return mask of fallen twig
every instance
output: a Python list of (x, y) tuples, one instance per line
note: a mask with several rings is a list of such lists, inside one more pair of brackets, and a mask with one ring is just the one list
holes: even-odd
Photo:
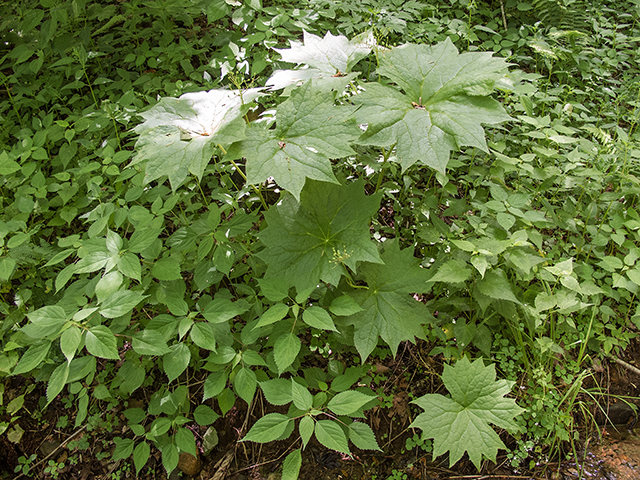
[[(38, 462), (33, 466), (29, 468), (29, 471), (33, 471), (41, 465), (48, 460), (65, 447), (65, 445), (75, 438), (87, 428), (86, 424), (79, 429), (66, 439), (57, 447), (50, 453), (44, 458)], [(13, 480), (16, 480), (26, 475), (23, 473), (18, 474)]]
[(612, 359), (618, 364), (638, 375), (640, 375), (640, 369), (618, 358), (611, 356)]

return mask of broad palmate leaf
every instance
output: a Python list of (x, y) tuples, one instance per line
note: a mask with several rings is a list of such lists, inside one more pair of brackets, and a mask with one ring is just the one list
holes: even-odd
[(355, 154), (348, 144), (362, 133), (352, 117), (355, 107), (339, 107), (334, 105), (333, 97), (314, 89), (311, 82), (293, 91), (290, 98), (277, 107), (276, 129), (269, 129), (261, 123), (251, 123), (246, 132), (248, 138), (230, 148), (229, 153), (230, 158), (246, 157), (247, 181), (252, 184), (260, 183), (273, 176), (280, 187), (289, 191), (298, 199), (306, 178), (329, 182), (338, 183), (332, 171), (331, 158), (339, 158)]
[(216, 90), (188, 93), (177, 98), (169, 97), (163, 98), (148, 111), (138, 114), (146, 120), (134, 129), (140, 136), (135, 146), (136, 154), (131, 165), (145, 163), (145, 182), (147, 183), (167, 175), (174, 191), (181, 185), (190, 173), (201, 179), (205, 169), (212, 157), (214, 149), (217, 145), (227, 146), (244, 137), (245, 122), (242, 118), (242, 106), (254, 100), (259, 94), (259, 88), (243, 91)]
[(358, 123), (368, 123), (368, 128), (359, 141), (360, 144), (382, 146), (397, 145), (397, 158), (404, 170), (417, 162), (421, 162), (444, 174), (451, 150), (457, 150), (463, 145), (476, 147), (488, 152), (482, 124), (497, 124), (510, 119), (500, 104), (491, 98), (483, 96), (492, 92), (495, 82), (505, 75), (507, 64), (503, 58), (493, 58), (491, 53), (472, 52), (459, 55), (455, 45), (448, 39), (434, 46), (408, 44), (391, 50), (380, 56), (379, 74), (388, 78), (403, 91), (376, 83), (364, 84), (365, 91), (353, 97), (353, 102), (362, 106), (357, 113)]
[(442, 377), (443, 382), (451, 395), (451, 399), (438, 394), (427, 394), (413, 401), (426, 411), (420, 414), (410, 426), (420, 428), (423, 432), (423, 438), (434, 438), (434, 459), (449, 450), (450, 467), (456, 463), (466, 451), (474, 464), (479, 470), (483, 456), (495, 462), (497, 450), (506, 448), (490, 424), (506, 429), (513, 430), (519, 429), (513, 418), (525, 410), (520, 408), (513, 399), (503, 398), (509, 392), (514, 382), (503, 380), (496, 381), (495, 365), (484, 366), (483, 360), (479, 359), (472, 363), (465, 357), (452, 366), (445, 365)]
[(419, 266), (419, 260), (414, 257), (410, 248), (401, 251), (396, 240), (386, 241), (381, 257), (384, 264), (365, 263), (360, 265), (358, 278), (363, 279), (367, 282), (367, 289), (354, 289), (350, 294), (360, 306), (362, 310), (344, 319), (344, 323), (354, 325), (354, 340), (356, 348), (364, 361), (377, 345), (379, 336), (389, 345), (394, 355), (400, 342), (407, 340), (414, 342), (415, 337), (424, 338), (423, 325), (435, 320), (424, 304), (415, 300), (410, 294), (425, 292), (431, 288), (425, 284), (429, 273)]
[(312, 68), (292, 70), (282, 70), (276, 71), (266, 84), (274, 89), (280, 89), (313, 79), (331, 87), (345, 85), (355, 76), (342, 76), (350, 71), (357, 62), (367, 56), (376, 43), (371, 32), (367, 32), (350, 40), (343, 36), (334, 36), (328, 31), (323, 38), (304, 31), (303, 43), (291, 40), (291, 49), (273, 49), (281, 55), (283, 61), (298, 64), (307, 65)]
[(381, 263), (376, 245), (370, 238), (369, 221), (379, 208), (380, 194), (366, 196), (360, 181), (345, 186), (308, 179), (301, 193), (300, 202), (288, 195), (276, 206), (269, 209), (265, 214), (268, 226), (259, 236), (267, 248), (258, 255), (268, 264), (266, 278), (281, 278), (290, 286), (295, 286), (299, 292), (316, 286), (320, 280), (337, 286), (347, 266), (355, 272), (357, 261)]

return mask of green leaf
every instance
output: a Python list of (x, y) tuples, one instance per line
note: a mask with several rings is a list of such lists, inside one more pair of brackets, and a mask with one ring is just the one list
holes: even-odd
[(168, 443), (162, 450), (162, 463), (167, 473), (168, 477), (172, 471), (173, 472), (177, 466), (179, 462), (179, 453), (177, 447), (174, 443)]
[(276, 206), (268, 210), (265, 215), (268, 226), (261, 234), (261, 240), (268, 247), (258, 255), (268, 264), (266, 277), (287, 279), (289, 285), (300, 291), (316, 287), (320, 279), (336, 286), (345, 270), (344, 264), (356, 272), (356, 262), (361, 261), (381, 263), (376, 244), (370, 240), (369, 220), (378, 211), (380, 195), (365, 196), (361, 182), (355, 182), (345, 186), (308, 180), (301, 194), (300, 203), (288, 195)]
[(250, 405), (254, 397), (257, 386), (257, 381), (256, 374), (250, 368), (242, 367), (237, 373), (234, 380), (234, 388), (237, 394)]
[(106, 274), (100, 279), (96, 285), (95, 290), (96, 295), (99, 303), (101, 303), (107, 298), (111, 295), (118, 291), (124, 280), (123, 274), (117, 271), (113, 271)]
[(76, 263), (74, 268), (74, 272), (78, 274), (83, 273), (90, 273), (99, 270), (107, 265), (111, 258), (110, 252), (98, 250), (100, 251), (93, 251), (88, 255), (83, 258)]
[(293, 363), (301, 349), (301, 341), (299, 337), (293, 333), (289, 333), (278, 338), (275, 343), (274, 348), (274, 359), (280, 374), (282, 373)]
[(316, 438), (321, 444), (330, 449), (338, 451), (346, 454), (350, 454), (347, 439), (343, 430), (336, 422), (328, 420), (322, 420), (315, 423), (315, 434)]
[(178, 280), (182, 278), (181, 274), (180, 263), (175, 257), (166, 257), (158, 260), (154, 265), (151, 271), (152, 275), (159, 280), (166, 281)]
[(199, 425), (204, 426), (209, 425), (215, 422), (220, 416), (215, 412), (207, 405), (200, 405), (193, 411), (194, 419)]
[(362, 367), (348, 367), (344, 373), (335, 377), (331, 384), (331, 390), (335, 392), (340, 392), (344, 391), (348, 389), (356, 382), (362, 377), (365, 371)]
[(63, 353), (67, 359), (68, 363), (72, 360), (82, 339), (82, 332), (80, 328), (76, 326), (72, 326), (63, 332), (60, 338), (60, 348)]
[(291, 380), (278, 378), (260, 382), (260, 387), (267, 401), (273, 405), (285, 405), (292, 402), (293, 400), (291, 385)]
[(216, 343), (214, 330), (208, 322), (203, 321), (201, 322), (196, 322), (193, 326), (190, 333), (190, 337), (195, 344), (201, 348), (216, 352)]
[(170, 383), (182, 374), (186, 369), (189, 364), (191, 357), (191, 353), (187, 345), (183, 343), (179, 343), (169, 347), (170, 353), (165, 354), (163, 357), (163, 368), (168, 377)]
[(152, 438), (160, 436), (168, 432), (172, 425), (172, 419), (165, 417), (160, 417), (152, 422), (149, 432), (147, 434), (147, 438)]
[(339, 416), (351, 415), (356, 412), (376, 397), (371, 396), (357, 391), (352, 390), (339, 393), (328, 402), (327, 407), (334, 413)]
[(132, 347), (139, 355), (163, 355), (169, 352), (170, 350), (165, 341), (164, 337), (160, 331), (147, 328), (141, 331), (135, 333), (132, 339)]
[(490, 426), (491, 423), (503, 429), (517, 430), (517, 425), (512, 418), (522, 413), (525, 409), (518, 407), (513, 399), (503, 398), (509, 392), (514, 382), (503, 380), (495, 381), (495, 369), (493, 364), (485, 367), (481, 358), (472, 363), (464, 357), (453, 366), (445, 365), (442, 379), (445, 386), (451, 394), (451, 399), (438, 394), (427, 394), (413, 401), (426, 411), (419, 415), (410, 426), (420, 428), (424, 438), (434, 438), (434, 459), (449, 450), (450, 467), (456, 463), (466, 451), (474, 464), (479, 470), (483, 456), (495, 462), (497, 450), (506, 448), (498, 436)]
[(370, 427), (366, 424), (361, 422), (353, 422), (348, 426), (349, 430), (349, 438), (357, 448), (362, 449), (377, 450), (381, 450), (378, 445), (374, 434)]
[(132, 454), (134, 447), (134, 443), (133, 439), (126, 439), (118, 437), (114, 437), (114, 441), (116, 445), (112, 456), (110, 461), (116, 461), (128, 458)]
[(68, 318), (63, 308), (58, 306), (46, 306), (27, 314), (27, 315), (33, 326), (23, 330), (25, 333), (33, 338), (42, 338), (49, 335), (57, 333), (63, 325), (67, 322)]
[(52, 373), (49, 379), (46, 392), (47, 406), (62, 390), (67, 381), (69, 374), (69, 362), (64, 362), (55, 369)]
[(97, 357), (102, 358), (116, 360), (120, 359), (117, 348), (117, 343), (116, 338), (109, 328), (102, 325), (98, 325), (88, 330), (85, 335), (85, 345), (89, 353)]
[(310, 410), (312, 406), (313, 401), (313, 397), (306, 387), (301, 385), (292, 379), (291, 382), (291, 388), (293, 403), (299, 410), (306, 411)]
[(219, 407), (221, 411), (223, 416), (234, 406), (236, 398), (232, 390), (226, 387), (217, 397)]
[(250, 441), (258, 443), (267, 443), (276, 440), (284, 434), (289, 424), (292, 420), (285, 415), (278, 413), (269, 413), (259, 419), (252, 427), (242, 441)]
[(40, 366), (48, 354), (52, 343), (48, 341), (41, 341), (30, 346), (25, 353), (21, 356), (20, 360), (11, 375), (17, 375), (28, 372)]
[(203, 401), (216, 396), (222, 392), (226, 386), (227, 380), (227, 375), (225, 371), (220, 372), (216, 372), (209, 374), (205, 382), (204, 386), (204, 390)]
[(396, 155), (404, 170), (417, 162), (423, 163), (444, 174), (452, 150), (459, 150), (463, 145), (476, 147), (488, 153), (482, 124), (497, 124), (511, 119), (497, 101), (481, 96), (491, 93), (495, 82), (505, 76), (507, 64), (503, 58), (493, 58), (491, 53), (472, 52), (460, 54), (449, 38), (433, 46), (409, 44), (381, 53), (378, 73), (388, 78), (404, 92), (376, 83), (364, 84), (364, 91), (351, 99), (361, 107), (357, 113), (357, 122), (368, 123), (368, 128), (359, 141), (363, 145), (386, 146), (397, 144)]
[(332, 302), (329, 308), (331, 312), (335, 315), (340, 316), (349, 316), (362, 311), (362, 307), (360, 307), (357, 303), (351, 296), (345, 294), (335, 298)]
[(253, 328), (258, 328), (278, 322), (284, 318), (289, 311), (289, 306), (282, 303), (276, 303), (270, 307), (267, 311), (263, 313), (258, 322)]
[(520, 304), (520, 303), (513, 293), (510, 283), (502, 269), (498, 268), (487, 272), (484, 278), (477, 283), (478, 289), (482, 294), (493, 299), (505, 300)]
[(108, 229), (106, 237), (106, 245), (109, 252), (114, 253), (119, 253), (123, 246), (124, 242), (120, 235), (115, 232)]
[(249, 310), (250, 306), (246, 301), (242, 299), (232, 302), (225, 298), (217, 298), (208, 303), (203, 312), (203, 316), (210, 322), (216, 324), (225, 322)]
[(150, 448), (149, 444), (145, 441), (143, 441), (136, 446), (133, 452), (133, 459), (137, 474), (139, 476), (142, 469), (146, 464), (149, 458), (150, 454)]
[(132, 278), (140, 282), (141, 280), (141, 267), (140, 262), (137, 256), (132, 253), (128, 252), (118, 258), (117, 265), (118, 270), (124, 275), (130, 278)]
[(6, 407), (6, 413), (12, 416), (16, 413), (23, 407), (25, 399), (25, 395), (23, 394), (13, 399)]
[(285, 280), (278, 278), (272, 278), (268, 279), (262, 278), (258, 280), (258, 281), (262, 295), (263, 295), (269, 300), (273, 302), (279, 302), (283, 299), (287, 297), (289, 289), (288, 284)]
[(0, 175), (4, 175), (8, 176), (16, 172), (21, 168), (19, 164), (13, 160), (10, 159), (6, 151), (2, 151), (0, 154)]
[(195, 457), (197, 454), (196, 444), (193, 432), (185, 428), (181, 427), (177, 429), (175, 436), (175, 441), (177, 446), (181, 451), (189, 453)]
[(365, 279), (368, 285), (368, 289), (357, 289), (349, 294), (361, 305), (362, 311), (344, 319), (345, 324), (354, 324), (354, 340), (356, 348), (364, 361), (376, 346), (380, 337), (389, 345), (394, 355), (401, 341), (415, 341), (415, 337), (424, 338), (423, 325), (432, 322), (433, 318), (424, 304), (415, 300), (411, 294), (426, 292), (429, 288), (426, 282), (428, 271), (419, 266), (420, 261), (414, 257), (412, 247), (400, 251), (397, 240), (389, 240), (384, 243), (384, 248), (381, 257), (384, 262), (382, 265), (369, 263), (361, 264), (359, 278)]
[(14, 271), (16, 266), (16, 262), (12, 258), (6, 257), (0, 261), (0, 281), (6, 281), (10, 279)]
[(128, 313), (139, 303), (149, 296), (129, 290), (122, 290), (116, 292), (107, 298), (101, 305), (100, 314), (107, 318), (116, 318)]
[(337, 331), (334, 323), (330, 316), (325, 309), (318, 306), (313, 306), (306, 309), (303, 313), (303, 319), (305, 323), (314, 328), (324, 330)]
[(303, 417), (300, 421), (299, 426), (299, 432), (303, 443), (303, 447), (305, 447), (309, 441), (314, 431), (315, 427), (315, 420), (310, 416), (308, 415)]
[(168, 177), (174, 192), (184, 181), (190, 173), (201, 179), (205, 169), (211, 159), (216, 145), (228, 145), (244, 137), (245, 122), (242, 118), (242, 103), (253, 101), (259, 94), (259, 89), (252, 89), (241, 92), (225, 90), (212, 90), (208, 92), (195, 92), (185, 94), (178, 98), (167, 97), (162, 99), (147, 111), (140, 114), (146, 121), (134, 129), (140, 136), (135, 146), (136, 154), (131, 165), (145, 164), (145, 184), (164, 176)]
[(144, 251), (152, 245), (158, 237), (164, 228), (164, 217), (155, 217), (150, 223), (146, 222), (138, 227), (129, 240), (129, 250), (133, 253), (140, 253)]
[(282, 473), (281, 480), (297, 480), (300, 470), (302, 462), (301, 452), (300, 448), (290, 453), (285, 459), (283, 463), (283, 469)]
[(466, 262), (457, 259), (453, 259), (440, 266), (435, 275), (429, 279), (429, 282), (461, 283), (467, 280), (471, 275), (472, 271), (467, 266)]
[(338, 107), (334, 105), (333, 96), (313, 88), (311, 81), (304, 86), (293, 91), (289, 99), (278, 106), (276, 116), (276, 129), (271, 129), (262, 124), (251, 123), (246, 132), (248, 138), (238, 143), (228, 151), (231, 159), (246, 157), (247, 173), (247, 182), (254, 184), (265, 182), (270, 176), (274, 178), (280, 187), (290, 192), (298, 201), (303, 187), (307, 178), (326, 182), (338, 183), (333, 173), (330, 160), (355, 154), (349, 144), (362, 133), (352, 116), (356, 108), (349, 106)]

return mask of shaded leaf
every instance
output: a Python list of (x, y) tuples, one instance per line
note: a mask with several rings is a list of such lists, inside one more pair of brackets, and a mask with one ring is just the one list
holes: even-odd
[(396, 241), (388, 240), (385, 244), (381, 257), (385, 264), (362, 263), (359, 277), (366, 280), (368, 288), (355, 290), (349, 294), (360, 304), (362, 311), (344, 319), (344, 323), (354, 325), (354, 339), (355, 345), (363, 361), (367, 358), (376, 346), (380, 337), (389, 345), (394, 355), (400, 342), (424, 337), (423, 325), (432, 322), (433, 318), (425, 305), (415, 300), (410, 294), (429, 291), (426, 282), (429, 272), (419, 266), (420, 261), (413, 257), (413, 249), (409, 248), (401, 251)]
[(265, 215), (268, 226), (261, 234), (261, 239), (267, 248), (259, 254), (268, 265), (266, 278), (284, 278), (290, 286), (295, 286), (299, 292), (316, 286), (320, 280), (337, 286), (345, 269), (345, 265), (355, 272), (357, 261), (381, 263), (376, 244), (370, 239), (369, 224), (370, 218), (376, 213), (380, 202), (380, 195), (365, 196), (361, 182), (355, 182), (346, 186), (308, 180), (298, 203), (292, 196), (287, 196), (276, 206), (268, 210)]
[(410, 426), (422, 429), (423, 438), (434, 438), (434, 458), (449, 451), (450, 466), (456, 463), (466, 451), (474, 464), (479, 470), (483, 456), (495, 462), (497, 450), (506, 448), (490, 424), (506, 429), (517, 430), (518, 426), (512, 418), (525, 411), (512, 400), (504, 397), (509, 392), (514, 382), (503, 380), (495, 381), (495, 369), (493, 365), (484, 366), (482, 358), (472, 363), (464, 357), (453, 366), (446, 365), (442, 377), (443, 382), (451, 394), (451, 399), (438, 394), (427, 394), (413, 401), (426, 411), (417, 417)]

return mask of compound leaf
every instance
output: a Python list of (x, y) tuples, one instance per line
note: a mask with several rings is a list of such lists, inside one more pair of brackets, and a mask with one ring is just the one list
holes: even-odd
[(492, 53), (472, 52), (459, 54), (452, 42), (448, 39), (434, 46), (408, 44), (391, 50), (381, 55), (378, 73), (392, 80), (404, 92), (376, 83), (364, 85), (365, 91), (353, 97), (353, 102), (362, 106), (357, 113), (358, 123), (368, 123), (367, 129), (358, 142), (365, 145), (385, 146), (397, 144), (397, 158), (404, 170), (417, 162), (423, 163), (444, 174), (451, 150), (456, 150), (464, 145), (475, 147), (488, 152), (482, 124), (497, 124), (510, 119), (500, 104), (491, 98), (482, 96), (491, 93), (495, 82), (505, 75), (507, 64), (504, 59), (492, 57)]
[(280, 374), (283, 372), (293, 363), (301, 349), (301, 341), (299, 337), (292, 333), (282, 336), (276, 340), (274, 347), (274, 359)]
[(514, 384), (505, 380), (495, 380), (495, 369), (494, 365), (484, 366), (483, 360), (479, 359), (472, 363), (465, 357), (453, 366), (445, 365), (442, 377), (443, 383), (451, 394), (451, 399), (438, 394), (427, 394), (413, 401), (426, 411), (420, 414), (410, 426), (423, 430), (423, 438), (434, 438), (434, 458), (448, 451), (450, 464), (455, 464), (466, 451), (474, 464), (479, 470), (483, 456), (495, 462), (497, 450), (506, 448), (490, 424), (501, 428), (514, 430), (518, 428), (513, 418), (524, 411), (512, 399), (504, 398)]
[(346, 186), (308, 180), (301, 194), (300, 203), (290, 196), (285, 197), (280, 204), (269, 209), (265, 215), (268, 225), (261, 235), (261, 240), (268, 247), (259, 254), (268, 266), (266, 277), (287, 279), (289, 286), (295, 286), (298, 292), (315, 287), (320, 280), (337, 286), (346, 266), (355, 271), (357, 261), (381, 263), (376, 244), (370, 240), (369, 220), (377, 211), (380, 201), (380, 195), (365, 196), (361, 182), (355, 182)]
[(56, 368), (52, 373), (49, 379), (46, 392), (47, 404), (49, 404), (62, 390), (67, 381), (69, 374), (69, 362), (64, 362)]
[(348, 426), (349, 430), (349, 438), (357, 448), (375, 450), (381, 450), (378, 445), (374, 434), (371, 428), (366, 424), (362, 422), (353, 422)]
[(300, 470), (302, 462), (301, 452), (300, 448), (290, 453), (285, 459), (283, 463), (283, 470), (281, 480), (297, 480)]
[(286, 431), (291, 419), (285, 415), (277, 413), (270, 413), (258, 419), (258, 420), (243, 439), (243, 441), (252, 441), (258, 443), (267, 443), (275, 440), (281, 437)]
[(338, 423), (330, 420), (323, 420), (316, 422), (315, 431), (316, 438), (321, 444), (330, 449), (338, 451), (346, 454), (350, 454), (347, 438), (344, 432)]
[(145, 441), (143, 441), (136, 446), (133, 452), (133, 459), (137, 474), (139, 475), (141, 470), (146, 464), (149, 458), (150, 454), (150, 448), (149, 444)]
[(120, 359), (117, 348), (117, 343), (116, 338), (109, 328), (103, 325), (99, 325), (87, 330), (85, 337), (85, 345), (89, 353), (97, 357), (108, 359), (116, 360)]
[(354, 390), (339, 393), (328, 402), (327, 407), (335, 414), (339, 416), (352, 415), (365, 405), (375, 398), (377, 398)]
[(169, 379), (169, 383), (176, 379), (179, 376), (186, 370), (191, 358), (191, 353), (188, 346), (184, 343), (180, 343), (169, 347), (170, 352), (163, 356), (163, 367)]

